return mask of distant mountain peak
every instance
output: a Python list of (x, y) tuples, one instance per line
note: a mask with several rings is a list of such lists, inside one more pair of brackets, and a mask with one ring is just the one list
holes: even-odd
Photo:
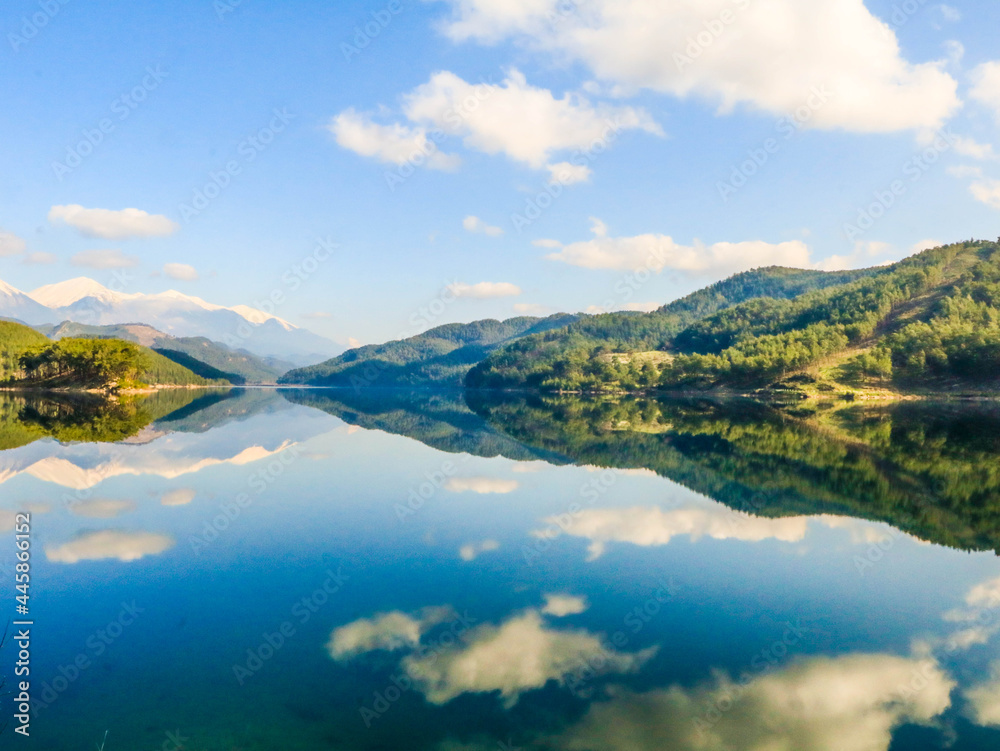
[(13, 296), (26, 295), (22, 291), (12, 286), (1, 280), (0, 281), (0, 294), (8, 296)]
[(87, 277), (78, 277), (73, 279), (40, 287), (31, 292), (29, 296), (37, 302), (51, 308), (59, 308), (68, 306), (88, 297), (112, 304), (125, 300), (139, 297), (139, 295), (122, 293), (113, 291), (96, 281)]
[(292, 330), (299, 327), (281, 318), (252, 307), (244, 305), (236, 305), (229, 308), (253, 323), (257, 324), (262, 323), (267, 320), (275, 320), (287, 330)]
[[(272, 314), (247, 305), (224, 306), (175, 290), (151, 294), (115, 291), (88, 277), (78, 277), (40, 287), (27, 295), (0, 280), (0, 317), (8, 317), (34, 325), (53, 325), (65, 321), (100, 326), (142, 323), (179, 337), (200, 337), (228, 343), (235, 348), (301, 365), (313, 364), (341, 352), (343, 348), (326, 338), (296, 326)], [(253, 324), (248, 332), (246, 323)]]

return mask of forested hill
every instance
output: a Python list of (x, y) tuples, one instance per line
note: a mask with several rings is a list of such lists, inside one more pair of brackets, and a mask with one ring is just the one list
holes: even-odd
[(146, 347), (119, 339), (65, 338), (54, 342), (34, 329), (16, 322), (0, 320), (0, 385), (63, 388), (121, 389), (153, 385), (186, 386), (229, 385), (228, 381), (220, 379), (207, 379)]
[[(778, 278), (774, 292), (737, 301), (717, 289), (742, 285), (742, 274), (625, 326), (592, 324), (601, 318), (584, 321), (583, 333), (571, 327), (544, 336), (521, 340), (494, 353), (469, 373), (467, 384), (474, 387), (526, 387), (546, 390), (729, 389), (794, 389), (808, 393), (836, 392), (855, 388), (896, 390), (945, 389), (960, 385), (995, 387), (1000, 366), (1000, 247), (995, 242), (971, 241), (928, 250), (891, 266), (861, 272), (852, 280), (827, 276)], [(692, 301), (700, 295), (719, 300), (715, 311)], [(673, 313), (674, 305), (690, 313)]]
[(140, 344), (208, 379), (224, 379), (235, 385), (254, 384), (274, 384), (279, 376), (294, 366), (290, 363), (272, 358), (255, 355), (245, 350), (236, 350), (203, 337), (175, 337), (144, 324), (90, 325), (67, 321), (57, 325), (34, 327), (53, 340), (66, 338), (115, 338)]
[[(664, 353), (669, 350), (675, 337), (693, 323), (719, 311), (749, 300), (763, 298), (784, 300), (884, 273), (883, 268), (828, 272), (777, 267), (767, 267), (738, 274), (681, 298), (650, 313), (619, 312), (584, 317), (565, 327), (523, 338), (498, 350), (471, 371), (466, 382), (473, 388), (503, 388), (580, 389), (599, 388), (614, 377), (607, 369), (609, 353)], [(665, 358), (659, 354), (649, 354), (638, 366), (637, 377), (629, 388), (650, 387), (656, 384), (657, 364)]]
[(361, 387), (418, 386), (462, 386), (468, 369), (498, 347), (520, 337), (561, 327), (577, 320), (578, 316), (558, 314), (546, 318), (519, 317), (501, 321), (490, 319), (464, 324), (457, 323), (442, 325), (415, 336), (378, 345), (368, 345), (349, 350), (342, 355), (317, 365), (290, 371), (279, 379), (279, 383), (318, 386)]

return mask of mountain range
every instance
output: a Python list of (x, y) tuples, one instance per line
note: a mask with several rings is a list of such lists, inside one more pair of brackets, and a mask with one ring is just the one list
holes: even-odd
[(481, 389), (535, 389), (545, 391), (619, 392), (652, 390), (737, 392), (770, 395), (868, 397), (904, 393), (997, 392), (1000, 369), (1000, 243), (973, 239), (927, 250), (891, 265), (849, 272), (822, 272), (776, 268), (747, 271), (647, 314), (611, 314), (584, 319), (562, 328), (523, 337), (495, 350), (469, 371), (465, 385)]
[(255, 355), (245, 350), (236, 350), (203, 337), (174, 337), (144, 324), (125, 324), (96, 326), (66, 321), (55, 326), (41, 325), (33, 327), (55, 342), (65, 338), (82, 338), (119, 339), (145, 346), (207, 379), (225, 379), (234, 385), (257, 384), (275, 384), (278, 377), (293, 367), (291, 362)]
[(647, 313), (619, 312), (596, 315), (558, 314), (545, 319), (487, 320), (441, 326), (409, 339), (353, 349), (325, 362), (287, 372), (278, 383), (363, 388), (375, 386), (464, 386), (475, 389), (532, 390), (563, 392), (712, 391), (807, 397), (839, 395), (848, 398), (964, 389), (969, 393), (996, 392), (1000, 370), (1000, 243), (971, 240), (930, 249), (896, 263), (872, 268), (832, 272), (774, 266), (742, 272)]
[(294, 365), (309, 365), (339, 354), (343, 349), (333, 341), (296, 326), (281, 318), (245, 305), (226, 307), (172, 290), (156, 294), (130, 293), (114, 291), (89, 278), (78, 278), (44, 286), (27, 294), (0, 280), (0, 316), (33, 325), (54, 325), (67, 321), (94, 326), (143, 323), (173, 337), (201, 337), (266, 358), (276, 358)]
[(349, 350), (340, 356), (319, 364), (290, 371), (279, 379), (279, 383), (339, 387), (401, 387), (428, 386), (461, 387), (470, 368), (498, 348), (521, 337), (564, 327), (579, 319), (577, 315), (556, 314), (543, 318), (525, 316), (502, 320), (487, 319), (465, 324), (457, 323), (444, 324), (412, 337), (379, 345), (367, 345)]
[[(737, 274), (648, 313), (622, 312), (594, 315), (563, 314), (446, 324), (405, 340), (354, 348), (319, 363), (334, 344), (268, 313), (243, 306), (227, 308), (173, 291), (152, 295), (117, 293), (85, 278), (47, 286), (26, 294), (0, 282), (0, 315), (29, 321), (49, 336), (119, 337), (146, 345), (209, 380), (355, 388), (427, 386), (577, 392), (700, 391), (854, 397), (965, 389), (976, 393), (997, 391), (1000, 368), (1000, 243), (971, 240), (927, 250), (892, 265), (838, 272), (772, 267)], [(53, 320), (77, 322), (52, 327)]]

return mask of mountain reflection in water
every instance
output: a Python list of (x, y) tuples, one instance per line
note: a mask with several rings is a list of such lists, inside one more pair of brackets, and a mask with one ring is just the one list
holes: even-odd
[[(0, 527), (11, 530), (16, 509), (32, 512), (34, 617), (46, 630), (34, 656), (36, 711), (27, 748), (69, 751), (108, 735), (107, 748), (160, 748), (177, 732), (189, 749), (357, 749), (647, 751), (993, 749), (1000, 738), (1000, 566), (994, 553), (1000, 540), (1000, 410), (990, 404), (769, 406), (743, 401), (542, 397), (437, 391), (248, 389), (223, 391), (178, 390), (110, 401), (91, 395), (0, 394)], [(59, 681), (80, 654), (87, 664), (72, 681)]]

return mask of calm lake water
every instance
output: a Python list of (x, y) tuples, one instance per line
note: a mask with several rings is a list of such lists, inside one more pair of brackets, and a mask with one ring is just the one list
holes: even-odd
[[(652, 751), (880, 751), (904, 749), (997, 749), (1000, 740), (1000, 408), (969, 405), (768, 409), (754, 404), (617, 399), (490, 399), (456, 393), (248, 390), (168, 393), (133, 403), (0, 395), (0, 550), (7, 614), (14, 618), (14, 513), (30, 511), (32, 528), (31, 692), (36, 705), (27, 741), (6, 730), (0, 746), (61, 751), (105, 751), (362, 749)], [(9, 642), (0, 654), (10, 689), (15, 649)], [(13, 713), (8, 694), (0, 700), (1, 723)]]

